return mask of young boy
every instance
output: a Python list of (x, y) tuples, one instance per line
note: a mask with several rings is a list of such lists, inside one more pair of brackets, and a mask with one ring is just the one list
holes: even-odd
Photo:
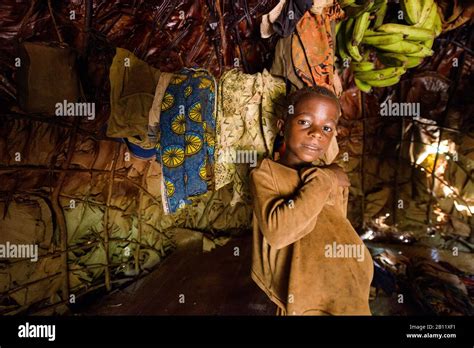
[(278, 126), (284, 138), (285, 152), (278, 161), (264, 159), (258, 168), (252, 170), (250, 178), (252, 195), (254, 200), (252, 278), (257, 284), (278, 307), (277, 314), (288, 315), (371, 315), (368, 302), (371, 281), (373, 276), (373, 264), (369, 252), (346, 217), (342, 194), (351, 185), (343, 169), (334, 164), (323, 167), (316, 167), (311, 163), (323, 158), (333, 137), (341, 111), (339, 103), (335, 95), (325, 88), (313, 87), (298, 90), (289, 97), (289, 108), (285, 119), (278, 120)]

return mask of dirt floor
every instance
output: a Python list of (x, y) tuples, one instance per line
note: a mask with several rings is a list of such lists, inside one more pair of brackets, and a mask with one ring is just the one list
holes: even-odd
[[(136, 282), (123, 289), (117, 290), (78, 309), (75, 315), (274, 315), (276, 307), (253, 282), (250, 277), (251, 251), (251, 236), (233, 238), (225, 245), (208, 252), (202, 252), (202, 238), (190, 237), (153, 272)], [(462, 270), (474, 273), (473, 254), (461, 254), (454, 258), (449, 251), (406, 245), (387, 245), (371, 243), (372, 247), (385, 248), (409, 257), (422, 256), (435, 261), (439, 260), (446, 261)], [(372, 291), (370, 305), (373, 315), (418, 315), (423, 314), (408, 300), (403, 304), (398, 303), (396, 293), (390, 296), (381, 291)], [(239, 256), (235, 256), (236, 246), (239, 251)]]
[[(248, 236), (243, 238), (236, 238), (231, 240), (225, 245), (208, 252), (202, 252), (202, 238), (197, 238), (187, 241), (185, 245), (181, 246), (165, 260), (160, 267), (142, 279), (122, 290), (115, 291), (84, 308), (80, 313), (86, 315), (242, 315), (273, 315), (276, 311), (276, 307), (257, 286), (250, 278), (251, 250), (251, 238)], [(239, 256), (234, 255), (235, 247), (239, 248)]]

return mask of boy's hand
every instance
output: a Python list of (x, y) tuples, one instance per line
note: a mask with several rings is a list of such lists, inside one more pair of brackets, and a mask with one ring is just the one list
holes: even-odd
[(351, 185), (349, 179), (347, 175), (341, 167), (336, 164), (333, 163), (326, 167), (325, 168), (325, 169), (329, 169), (335, 173), (338, 180), (338, 182), (339, 186), (346, 187), (352, 186)]
[[(347, 175), (341, 167), (336, 164), (331, 164), (331, 165), (323, 167), (321, 168), (326, 170), (328, 169), (332, 171), (336, 176), (338, 180), (338, 185), (343, 187), (347, 187), (351, 186), (350, 182)], [(300, 170), (300, 174), (302, 181), (306, 183), (307, 181), (311, 179), (318, 170), (318, 168), (316, 167), (310, 167)]]

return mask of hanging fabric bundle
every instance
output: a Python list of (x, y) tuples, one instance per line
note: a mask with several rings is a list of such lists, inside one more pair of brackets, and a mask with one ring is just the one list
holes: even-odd
[[(307, 11), (297, 24), (295, 33), (292, 38), (291, 46), (292, 58), (296, 73), (308, 87), (315, 85), (325, 87), (333, 91), (337, 95), (340, 91), (335, 90), (334, 71), (334, 52), (335, 46), (332, 33), (332, 24), (336, 20), (342, 18), (343, 13), (336, 0), (332, 6), (324, 7), (322, 10)], [(321, 11), (321, 13), (316, 12)]]
[(154, 149), (156, 144), (148, 135), (149, 113), (153, 103), (155, 89), (161, 76), (161, 72), (138, 58), (131, 52), (125, 49), (118, 47), (110, 68), (110, 102), (111, 112), (107, 126), (107, 137), (123, 138), (129, 149), (136, 157), (143, 158), (152, 158), (155, 153)]
[(160, 141), (156, 151), (157, 159), (161, 162), (162, 170), (162, 195), (165, 214), (173, 213), (191, 202), (190, 197), (206, 193), (212, 184), (212, 170), (215, 141), (215, 97), (216, 83), (214, 78), (207, 70), (186, 68), (174, 74), (170, 81), (162, 100), (159, 124), (160, 130)]
[(282, 79), (271, 75), (267, 70), (256, 74), (245, 74), (235, 68), (222, 75), (219, 84), (219, 93), (217, 111), (217, 139), (215, 173), (216, 190), (233, 182), (234, 194), (231, 205), (241, 202), (250, 202), (248, 183), (249, 170), (256, 165), (258, 160), (271, 154), (278, 130), (276, 125), (277, 117), (283, 113), (285, 92), (285, 84)]

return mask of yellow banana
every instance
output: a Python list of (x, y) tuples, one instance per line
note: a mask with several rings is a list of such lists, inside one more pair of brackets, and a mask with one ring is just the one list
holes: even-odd
[(435, 37), (435, 34), (433, 30), (400, 24), (392, 23), (384, 24), (378, 28), (378, 31), (388, 33), (399, 33), (404, 35), (407, 40), (418, 41), (424, 41), (429, 40)]
[(390, 67), (386, 68), (369, 71), (355, 72), (355, 77), (363, 81), (380, 80), (382, 80), (398, 76), (404, 73), (405, 73), (406, 69), (403, 67)]
[(403, 35), (401, 34), (386, 34), (384, 35), (366, 36), (362, 39), (362, 43), (370, 45), (381, 45), (392, 44), (403, 40)]
[(384, 87), (391, 86), (399, 82), (401, 77), (401, 75), (399, 75), (397, 76), (381, 80), (372, 80), (362, 81), (369, 85), (373, 87)]
[(363, 81), (356, 78), (354, 80), (357, 87), (362, 91), (366, 93), (367, 93), (371, 92), (372, 88), (370, 85)]
[(369, 20), (370, 14), (369, 12), (366, 12), (356, 18), (355, 21), (354, 28), (352, 34), (352, 45), (357, 46), (359, 45), (369, 24)]
[(381, 50), (396, 53), (408, 54), (412, 54), (418, 52), (422, 50), (422, 46), (418, 44), (409, 41), (403, 40), (404, 41), (397, 42), (393, 44), (385, 45), (380, 45), (374, 46), (377, 48)]
[(420, 3), (419, 0), (400, 0), (400, 4), (403, 12), (404, 14), (404, 19), (405, 19), (407, 23), (414, 25), (414, 24), (418, 23), (420, 15), (421, 9)]

